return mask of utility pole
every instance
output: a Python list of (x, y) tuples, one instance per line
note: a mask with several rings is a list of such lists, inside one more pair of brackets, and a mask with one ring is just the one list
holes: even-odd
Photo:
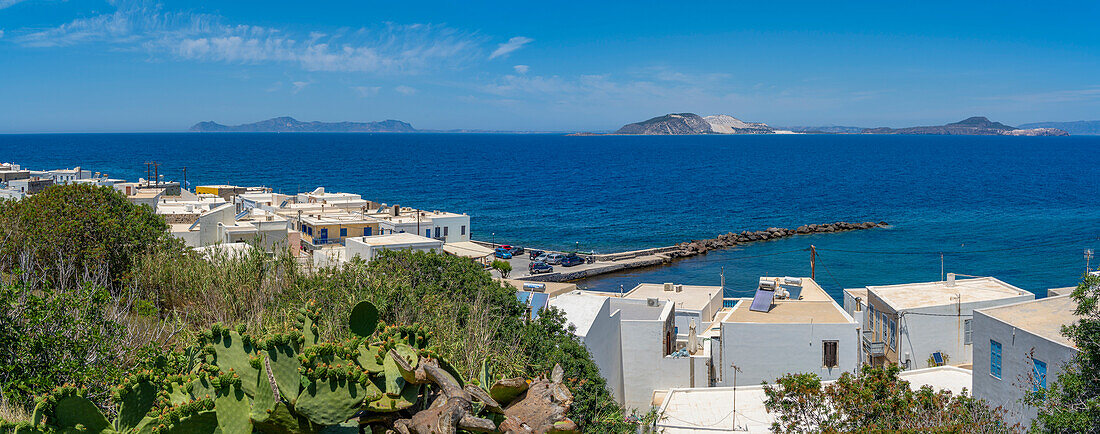
[(154, 179), (157, 186), (159, 186), (160, 181), (159, 180), (159, 167), (160, 163), (154, 161), (150, 164), (152, 164), (154, 171)]
[(737, 385), (737, 380), (736, 382), (737, 374), (742, 371), (736, 364), (730, 363), (733, 371), (733, 387), (734, 391), (733, 396), (733, 407), (734, 409), (732, 419), (732, 431), (738, 431), (737, 420), (737, 409), (736, 405)]
[(183, 165), (182, 169), (183, 175), (183, 184), (182, 188), (185, 189), (189, 188), (188, 187), (187, 178), (187, 167)]
[(816, 282), (816, 247), (813, 245), (810, 246), (810, 251), (811, 279), (814, 279)]
[(147, 187), (148, 185), (149, 180), (151, 177), (151, 171), (152, 173), (151, 167), (152, 163), (151, 161), (147, 161), (143, 163), (146, 165), (146, 178), (145, 176), (146, 182)]
[(725, 284), (724, 267), (724, 266), (721, 267), (720, 276), (720, 287), (724, 289)]
[(1085, 271), (1086, 275), (1090, 270), (1090, 260), (1094, 253), (1093, 249), (1085, 249), (1084, 252), (1084, 257), (1086, 260), (1086, 264)]
[(940, 253), (941, 265), (941, 281), (946, 281), (945, 275), (944, 262), (944, 256), (942, 252)]

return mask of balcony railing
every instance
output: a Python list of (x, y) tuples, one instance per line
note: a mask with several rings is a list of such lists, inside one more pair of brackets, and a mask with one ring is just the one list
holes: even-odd
[(866, 353), (871, 356), (885, 356), (885, 342), (878, 342), (874, 341), (875, 333), (871, 331), (863, 331), (863, 345)]

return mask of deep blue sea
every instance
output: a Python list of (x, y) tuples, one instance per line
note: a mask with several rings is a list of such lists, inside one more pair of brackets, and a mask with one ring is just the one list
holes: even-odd
[(580, 285), (614, 291), (643, 281), (717, 285), (724, 266), (729, 295), (750, 294), (759, 275), (809, 275), (809, 244), (818, 247), (818, 281), (836, 296), (842, 287), (940, 280), (942, 251), (946, 272), (993, 276), (1043, 295), (1046, 288), (1075, 285), (1085, 268), (1084, 248), (1100, 249), (1100, 137), (890, 136), (809, 135), (801, 136), (579, 136), (507, 134), (180, 134), (106, 134), (0, 135), (0, 161), (13, 161), (36, 170), (78, 166), (132, 180), (145, 175), (144, 161), (156, 160), (166, 178), (180, 180), (185, 165), (191, 185), (209, 183), (270, 186), (287, 194), (319, 187), (362, 194), (365, 198), (386, 203), (470, 213), (475, 238), (521, 245), (608, 252), (665, 245), (727, 232), (837, 221), (885, 220), (893, 225), (887, 229), (798, 237), (721, 251), (663, 266), (592, 279)]

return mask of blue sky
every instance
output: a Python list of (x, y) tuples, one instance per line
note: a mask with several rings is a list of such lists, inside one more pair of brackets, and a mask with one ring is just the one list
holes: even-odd
[(603, 130), (669, 112), (722, 113), (775, 125), (903, 126), (940, 124), (979, 114), (1010, 124), (1038, 121), (1100, 119), (1100, 2), (612, 2), (567, 2), (173, 1), (0, 0), (0, 132), (107, 131), (179, 131), (202, 119), (234, 124), (287, 115), (303, 120), (405, 120), (422, 129)]

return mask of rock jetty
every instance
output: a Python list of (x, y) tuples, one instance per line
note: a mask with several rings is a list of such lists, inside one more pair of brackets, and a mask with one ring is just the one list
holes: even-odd
[(824, 233), (832, 233), (866, 229), (889, 226), (886, 221), (876, 222), (851, 223), (847, 222), (837, 222), (833, 223), (804, 225), (793, 229), (771, 227), (765, 230), (751, 231), (743, 231), (739, 233), (730, 232), (711, 239), (689, 241), (676, 244), (677, 249), (664, 253), (671, 258), (680, 258), (703, 254), (711, 250), (727, 248), (745, 243), (780, 239), (797, 235)]

